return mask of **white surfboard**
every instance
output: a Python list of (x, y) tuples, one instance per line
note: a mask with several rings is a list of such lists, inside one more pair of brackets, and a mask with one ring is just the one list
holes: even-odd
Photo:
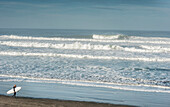
[[(7, 94), (11, 94), (14, 93), (13, 87), (11, 90), (7, 91)], [(15, 92), (19, 92), (17, 91), (21, 90), (21, 87), (16, 87), (15, 90)]]

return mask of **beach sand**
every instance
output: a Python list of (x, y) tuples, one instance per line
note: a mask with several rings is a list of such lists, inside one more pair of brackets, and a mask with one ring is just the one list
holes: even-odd
[(10, 106), (15, 107), (48, 107), (46, 106), (51, 107), (129, 107), (131, 106), (123, 105), (119, 105), (109, 104), (101, 103), (89, 102), (73, 101), (60, 100), (50, 99), (42, 99), (34, 98), (20, 97), (16, 97), (6, 96), (0, 95), (0, 107), (12, 107)]

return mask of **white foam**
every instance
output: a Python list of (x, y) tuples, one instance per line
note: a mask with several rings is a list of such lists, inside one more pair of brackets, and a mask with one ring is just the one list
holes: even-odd
[(22, 36), (10, 35), (11, 36), (7, 35), (4, 35), (0, 36), (2, 38), (13, 39), (28, 40), (46, 40), (61, 41), (79, 41), (94, 42), (104, 42), (109, 43), (107, 42), (112, 43), (137, 43), (144, 44), (142, 43), (147, 44), (145, 43), (154, 44), (170, 44), (170, 41), (164, 41), (161, 39), (162, 40), (157, 39), (159, 40), (155, 40), (153, 41), (148, 39), (148, 40), (143, 39), (145, 40), (140, 39), (142, 40), (140, 40), (136, 39), (138, 40), (133, 39), (127, 40), (109, 40), (93, 39), (83, 39), (67, 38), (54, 38), (38, 37), (25, 37), (27, 36), (23, 37), (25, 36), (20, 37)]
[(87, 59), (97, 59), (110, 60), (114, 59), (119, 60), (126, 60), (141, 61), (147, 61), (162, 62), (170, 62), (170, 58), (155, 58), (139, 57), (124, 57), (108, 56), (100, 56), (84, 55), (68, 54), (64, 54), (48, 53), (36, 53), (20, 52), (12, 52), (14, 51), (10, 52), (2, 51), (1, 50), (0, 55), (11, 56), (38, 56), (53, 57), (61, 57), (72, 58)]
[(129, 36), (121, 34), (113, 35), (97, 35), (95, 34), (91, 37), (94, 39), (103, 39), (101, 40), (108, 39), (128, 39), (141, 40), (153, 40), (151, 41), (156, 40), (164, 40), (162, 41), (166, 40), (166, 41), (170, 40), (170, 38), (162, 37), (145, 37), (133, 36)]
[(145, 45), (139, 46), (145, 49), (137, 49), (134, 47), (128, 48), (130, 47), (123, 47), (116, 45), (95, 45), (90, 43), (86, 44), (85, 44), (78, 42), (66, 44), (67, 43), (59, 44), (46, 43), (34, 42), (21, 42), (5, 41), (0, 41), (0, 45), (3, 45), (17, 47), (26, 47), (43, 48), (48, 48), (65, 49), (72, 49), (89, 50), (118, 50), (131, 52), (148, 53), (155, 53), (170, 52), (170, 48), (157, 47), (153, 46), (143, 46)]
[[(109, 88), (121, 90), (136, 91), (151, 92), (155, 92), (170, 93), (170, 87), (164, 86), (151, 85), (139, 84), (124, 84), (116, 83), (100, 82), (90, 81), (74, 80), (68, 80), (56, 79), (40, 78), (36, 78), (20, 76), (6, 75), (0, 75), (0, 77), (7, 77), (8, 79), (9, 80), (0, 80), (1, 81), (5, 82), (14, 81), (19, 81), (32, 82), (49, 83), (58, 83), (70, 85), (84, 86), (93, 87), (98, 87)], [(15, 79), (12, 79), (13, 77)], [(9, 79), (10, 77), (11, 79)], [(22, 80), (23, 79), (25, 80)]]
[(61, 44), (57, 44), (47, 43), (31, 42), (19, 42), (5, 41), (1, 42), (0, 40), (0, 45), (4, 45), (16, 47), (36, 47), (41, 48), (41, 47), (45, 48), (49, 48), (64, 49), (81, 49), (85, 50), (83, 49), (88, 50), (109, 50), (118, 49), (122, 49), (122, 47), (114, 45), (94, 45), (89, 43), (87, 44), (83, 44), (79, 42), (72, 43), (66, 44), (67, 43)]
[(123, 34), (111, 35), (97, 35), (95, 34), (91, 37), (94, 39), (99, 39), (106, 40), (104, 39), (108, 40), (112, 39), (110, 40), (123, 39), (129, 39), (130, 37), (131, 36), (121, 35)]
[(164, 89), (156, 89), (158, 88), (154, 89), (148, 89), (148, 87), (134, 86), (136, 87), (132, 86), (128, 86), (130, 85), (126, 86), (122, 85), (123, 86), (117, 85), (109, 85), (109, 86), (105, 84), (103, 85), (93, 84), (79, 83), (64, 82), (58, 82), (60, 83), (70, 85), (84, 86), (97, 87), (109, 88), (121, 90), (135, 91), (150, 92), (159, 92), (166, 93), (170, 93), (170, 90)]
[(162, 37), (144, 37), (134, 36), (130, 36), (134, 38), (132, 39), (140, 39), (149, 40), (147, 39), (152, 40), (160, 40), (165, 41), (163, 40), (168, 41), (170, 41), (170, 38)]
[(170, 52), (170, 48), (166, 48), (161, 46), (153, 46), (141, 45), (143, 46), (139, 46), (145, 49), (153, 50), (158, 51), (166, 52)]

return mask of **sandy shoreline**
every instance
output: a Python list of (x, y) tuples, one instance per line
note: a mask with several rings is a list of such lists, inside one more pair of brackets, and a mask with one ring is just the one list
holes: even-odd
[(90, 102), (74, 101), (59, 100), (51, 99), (32, 98), (22, 97), (17, 97), (15, 98), (10, 96), (6, 96), (0, 95), (0, 106), (3, 107), (16, 107), (20, 106), (25, 107), (48, 107), (46, 106), (55, 107), (130, 107), (132, 106), (122, 105), (116, 105), (112, 104), (100, 103)]

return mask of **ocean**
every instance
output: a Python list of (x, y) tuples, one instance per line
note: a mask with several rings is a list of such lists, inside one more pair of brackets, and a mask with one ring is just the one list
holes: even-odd
[[(140, 97), (143, 93), (148, 94), (152, 93), (151, 97), (157, 94), (161, 94), (163, 100), (163, 97), (169, 98), (170, 92), (170, 31), (132, 31), (110, 30), (85, 30), (51, 29), (4, 29), (0, 28), (0, 82), (4, 84), (10, 84), (17, 83), (24, 86), (24, 84), (40, 85), (45, 84), (49, 87), (55, 86), (56, 84), (62, 86), (75, 88), (77, 94), (80, 94), (79, 89), (80, 88), (86, 92), (92, 91), (97, 89), (99, 94), (102, 89), (102, 95), (106, 94), (115, 93), (111, 90), (127, 93), (139, 93)], [(109, 103), (127, 104), (141, 106), (145, 106), (140, 103), (126, 102), (125, 100), (117, 101), (109, 100), (108, 97), (99, 99), (97, 100), (88, 100), (92, 97), (89, 97), (85, 94), (76, 96), (75, 100), (82, 100)], [(154, 105), (156, 103), (144, 103), (150, 106), (166, 106), (170, 104), (168, 100), (168, 102)], [(8, 87), (1, 84), (1, 88)], [(47, 98), (55, 98), (53, 95)], [(70, 100), (68, 97), (62, 99)], [(28, 94), (32, 97), (36, 97), (31, 94)], [(162, 101), (161, 98), (157, 101)], [(6, 94), (1, 92), (0, 92), (0, 94)], [(54, 96), (55, 91), (52, 93)], [(25, 96), (22, 93), (21, 96)], [(114, 98), (114, 96), (109, 98)]]

